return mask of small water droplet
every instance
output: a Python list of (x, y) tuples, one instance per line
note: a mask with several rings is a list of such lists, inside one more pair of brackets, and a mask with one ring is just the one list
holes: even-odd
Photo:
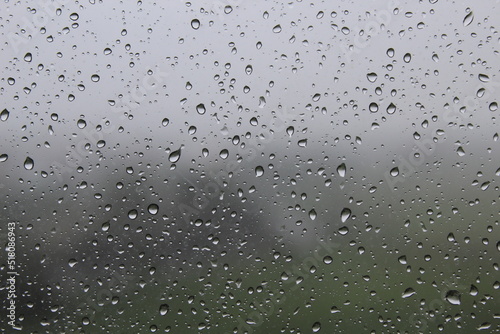
[(323, 258), (323, 262), (326, 264), (331, 264), (333, 262), (333, 258), (330, 256), (326, 256)]
[(312, 327), (312, 331), (316, 333), (317, 331), (318, 333), (321, 329), (321, 323), (319, 322), (315, 322)]
[(253, 71), (253, 67), (251, 65), (247, 65), (245, 69), (245, 73), (248, 75), (251, 75)]
[(466, 154), (462, 146), (459, 146), (456, 152), (457, 152), (457, 154), (461, 157), (462, 157)]
[(289, 126), (286, 130), (287, 134), (291, 137), (294, 133), (294, 128), (293, 126)]
[(32, 60), (32, 54), (28, 52), (28, 53), (25, 54), (24, 59), (26, 62), (31, 62)]
[(166, 304), (162, 304), (159, 309), (159, 314), (163, 316), (167, 314), (169, 310), (169, 306)]
[(411, 288), (407, 288), (404, 292), (403, 291), (402, 298), (407, 298), (415, 294), (416, 293), (414, 289), (410, 287)]
[(374, 113), (378, 111), (379, 107), (377, 103), (373, 102), (371, 104), (370, 102), (369, 108), (370, 112)]
[(490, 102), (489, 109), (491, 111), (496, 111), (498, 109), (498, 105), (497, 102), (492, 102), (491, 104)]
[(71, 267), (73, 267), (79, 262), (75, 259), (73, 258), (68, 261), (68, 265)]
[(396, 106), (392, 103), (390, 103), (386, 110), (388, 114), (394, 114), (396, 110)]
[(399, 174), (399, 168), (397, 167), (395, 167), (390, 170), (390, 175), (394, 177), (398, 176)]
[(387, 56), (391, 57), (390, 58), (394, 57), (395, 53), (394, 49), (393, 48), (389, 48), (386, 52)]
[(315, 220), (317, 216), (317, 214), (315, 210), (313, 209), (309, 211), (309, 216), (311, 220)]
[(87, 124), (85, 120), (81, 119), (80, 118), (77, 122), (77, 127), (81, 129), (84, 129), (85, 128)]
[(103, 148), (106, 144), (107, 143), (103, 140), (99, 140), (96, 144), (97, 147), (99, 148)]
[(485, 74), (479, 74), (478, 77), (481, 82), (485, 82), (485, 83), (489, 81), (489, 76)]
[(8, 155), (6, 154), (1, 154), (0, 157), (0, 162), (4, 162), (8, 160)]
[(99, 75), (95, 74), (94, 73), (91, 77), (91, 80), (94, 82), (98, 82), (100, 79)]
[(279, 24), (273, 27), (273, 32), (276, 33), (280, 33), (282, 30), (281, 26)]
[(170, 122), (168, 118), (164, 118), (162, 121), (162, 126), (164, 127), (168, 126), (169, 122)]
[(219, 156), (223, 159), (227, 159), (229, 154), (229, 153), (227, 149), (223, 149), (222, 151), (221, 149)]

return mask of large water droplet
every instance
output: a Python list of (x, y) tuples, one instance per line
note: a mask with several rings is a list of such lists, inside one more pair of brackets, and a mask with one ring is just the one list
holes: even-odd
[(286, 130), (287, 134), (291, 137), (292, 136), (294, 132), (294, 128), (293, 126), (289, 126)]
[(372, 72), (367, 74), (367, 78), (369, 82), (373, 83), (377, 80), (377, 76), (378, 77), (376, 73)]
[(167, 314), (169, 310), (169, 306), (166, 304), (162, 304), (159, 309), (159, 314), (163, 316)]
[(0, 157), (0, 162), (4, 162), (8, 160), (8, 155), (6, 154), (1, 154)]
[(410, 53), (406, 53), (403, 58), (404, 62), (408, 63), (410, 62), (412, 57)]
[(128, 217), (133, 220), (137, 218), (138, 214), (138, 211), (135, 209), (133, 209), (128, 212)]
[(395, 110), (396, 112), (396, 107), (393, 103), (389, 103), (391, 104), (387, 107), (387, 110), (386, 110), (388, 114), (394, 114)]
[(181, 153), (181, 149), (178, 149), (178, 150), (171, 152), (169, 156), (169, 160), (171, 163), (175, 163), (180, 159)]
[(399, 168), (397, 167), (395, 167), (390, 170), (390, 175), (394, 177), (398, 176), (399, 174)]
[(24, 164), (24, 168), (27, 170), (29, 170), (33, 169), (34, 165), (34, 161), (29, 157), (28, 156), (25, 160)]
[(371, 104), (370, 102), (369, 108), (370, 112), (374, 113), (378, 111), (379, 107), (377, 103), (373, 102)]
[(229, 153), (227, 149), (223, 149), (222, 151), (221, 149), (219, 156), (223, 159), (227, 159), (229, 154)]
[(28, 52), (28, 53), (25, 54), (24, 59), (26, 62), (31, 62), (32, 60), (32, 54)]
[(344, 223), (351, 217), (351, 210), (348, 208), (344, 208), (341, 212), (341, 222)]
[(205, 114), (206, 110), (205, 106), (203, 105), (205, 104), (198, 104), (196, 107), (196, 111), (201, 115)]
[(282, 30), (281, 26), (279, 24), (273, 27), (273, 32), (276, 33), (280, 33)]
[(193, 19), (191, 22), (191, 27), (196, 30), (200, 28), (200, 21), (197, 19)]
[(9, 117), (10, 114), (8, 110), (6, 109), (4, 109), (0, 114), (0, 120), (3, 121), (7, 121)]
[(264, 174), (264, 170), (262, 166), (257, 166), (255, 169), (255, 173), (256, 177), (259, 177), (263, 175)]
[(345, 163), (340, 164), (337, 168), (337, 172), (340, 177), (345, 177), (346, 173), (346, 167)]
[(309, 216), (311, 220), (315, 220), (317, 216), (317, 214), (315, 210), (313, 209), (309, 211)]
[(407, 298), (415, 294), (416, 293), (414, 289), (410, 287), (411, 288), (407, 288), (404, 292), (403, 291), (402, 298)]
[(460, 293), (456, 290), (451, 290), (447, 292), (445, 298), (450, 304), (455, 305), (459, 305), (461, 304)]
[(463, 24), (465, 27), (469, 25), (473, 22), (474, 18), (474, 16), (473, 11), (471, 11), (464, 17), (463, 22)]
[(81, 119), (80, 118), (77, 122), (77, 127), (81, 129), (84, 129), (85, 128), (87, 124), (85, 120)]
[(312, 327), (312, 331), (316, 333), (317, 331), (318, 333), (321, 329), (321, 323), (319, 322), (315, 322)]
[(148, 207), (148, 212), (153, 215), (156, 215), (157, 214), (159, 210), (159, 206), (156, 204), (150, 204)]

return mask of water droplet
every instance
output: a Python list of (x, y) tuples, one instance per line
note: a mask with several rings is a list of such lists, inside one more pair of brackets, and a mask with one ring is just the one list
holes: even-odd
[(390, 58), (394, 57), (395, 53), (394, 49), (393, 48), (389, 48), (386, 53), (388, 57), (389, 56)]
[(224, 13), (226, 14), (230, 14), (233, 10), (233, 9), (230, 5), (226, 5), (224, 8)]
[(71, 267), (73, 267), (79, 262), (75, 259), (73, 258), (68, 261), (68, 265)]
[(315, 322), (312, 327), (313, 332), (315, 332), (315, 333), (320, 331), (321, 329), (321, 323), (319, 322)]
[(8, 160), (8, 155), (6, 154), (1, 154), (0, 157), (0, 162), (4, 162)]
[(415, 294), (416, 293), (414, 289), (410, 287), (411, 288), (407, 288), (404, 292), (403, 291), (402, 298), (407, 298)]
[(129, 211), (128, 214), (129, 219), (133, 219), (132, 220), (136, 219), (138, 215), (138, 211), (135, 209), (133, 209)]
[(397, 167), (395, 167), (390, 170), (390, 175), (394, 177), (398, 176), (399, 174), (399, 168)]
[(155, 215), (157, 214), (159, 210), (159, 206), (156, 204), (150, 204), (147, 209), (150, 214)]
[(338, 231), (340, 235), (342, 235), (343, 236), (348, 234), (349, 232), (349, 228), (346, 226), (342, 226), (344, 227), (340, 227)]
[(101, 227), (101, 229), (103, 232), (107, 232), (109, 230), (110, 226), (109, 220), (108, 222), (103, 223)]
[(28, 53), (25, 54), (24, 59), (26, 62), (31, 62), (32, 60), (32, 54), (28, 52)]
[(498, 105), (497, 102), (492, 102), (491, 104), (490, 102), (489, 109), (491, 111), (496, 111), (498, 109)]
[(371, 104), (370, 102), (369, 108), (370, 112), (374, 113), (378, 111), (379, 107), (377, 103), (373, 102)]
[(307, 139), (302, 139), (298, 141), (298, 145), (299, 147), (303, 147), (303, 148), (307, 147)]
[(341, 212), (341, 222), (344, 223), (351, 217), (351, 210), (348, 208), (344, 208)]
[(27, 170), (29, 170), (33, 169), (34, 165), (34, 161), (29, 157), (28, 156), (25, 160), (24, 164), (24, 168)]
[(404, 62), (408, 63), (410, 62), (412, 57), (410, 53), (406, 53), (403, 58)]
[(252, 117), (250, 120), (250, 124), (253, 126), (257, 126), (258, 125), (258, 121), (256, 117)]
[(464, 17), (463, 21), (463, 25), (466, 27), (470, 25), (473, 21), (474, 20), (474, 16), (473, 11), (471, 11)]
[(219, 156), (223, 159), (227, 159), (229, 154), (228, 150), (226, 149), (224, 149), (220, 151)]
[(253, 71), (253, 67), (251, 65), (247, 65), (245, 69), (245, 73), (248, 75), (251, 75)]
[(340, 164), (337, 168), (337, 172), (340, 177), (345, 177), (346, 173), (346, 167), (345, 163)]
[(312, 97), (313, 102), (318, 102), (320, 100), (321, 96), (321, 94), (317, 93)]
[(169, 156), (169, 160), (171, 163), (175, 163), (180, 159), (181, 153), (181, 149), (179, 148), (178, 150), (171, 152)]
[(386, 110), (388, 114), (394, 114), (396, 110), (396, 106), (392, 103), (390, 103), (390, 104), (387, 108), (387, 110)]
[(323, 258), (323, 262), (326, 264), (331, 264), (333, 262), (333, 258), (330, 256), (326, 256)]
[(291, 137), (294, 133), (294, 128), (293, 126), (289, 126), (286, 130), (287, 134)]
[(489, 76), (485, 74), (479, 74), (478, 77), (481, 82), (485, 82), (485, 83), (489, 81)]
[(315, 220), (317, 216), (317, 214), (315, 210), (313, 209), (309, 211), (309, 216), (311, 220)]
[(168, 118), (164, 118), (162, 121), (162, 126), (164, 127), (168, 126), (169, 122), (170, 122)]
[(455, 305), (459, 305), (461, 304), (460, 293), (456, 290), (451, 290), (447, 292), (445, 298), (450, 304)]
[(159, 309), (159, 314), (163, 316), (167, 314), (169, 310), (169, 306), (166, 304), (162, 304)]
[(10, 115), (10, 112), (6, 109), (4, 109), (0, 114), (0, 120), (3, 121), (7, 121)]
[(191, 22), (191, 27), (196, 30), (200, 28), (200, 21), (197, 19), (193, 19)]
[(94, 73), (91, 77), (91, 80), (94, 82), (98, 82), (100, 79), (99, 75), (95, 74)]
[(196, 111), (201, 115), (205, 114), (206, 110), (205, 106), (203, 105), (205, 104), (198, 104), (196, 107)]
[(462, 146), (459, 146), (456, 152), (457, 152), (457, 154), (461, 157), (463, 157), (465, 154), (465, 152)]
[(96, 144), (97, 147), (99, 148), (103, 148), (106, 144), (107, 143), (103, 140), (99, 140)]
[(279, 24), (273, 27), (273, 32), (276, 33), (280, 33), (282, 30), (281, 26)]
[(255, 173), (256, 177), (259, 177), (263, 175), (264, 174), (264, 170), (262, 166), (257, 166), (255, 169)]
[(73, 22), (74, 21), (78, 20), (79, 16), (77, 13), (74, 13), (70, 14), (70, 18)]
[(377, 79), (378, 77), (376, 73), (372, 72), (367, 74), (367, 78), (369, 82), (374, 83)]
[(103, 55), (108, 55), (112, 53), (112, 50), (109, 48), (105, 48), (103, 52), (105, 54)]
[(81, 119), (80, 118), (77, 122), (77, 127), (81, 129), (84, 129), (85, 128), (87, 124), (85, 120)]

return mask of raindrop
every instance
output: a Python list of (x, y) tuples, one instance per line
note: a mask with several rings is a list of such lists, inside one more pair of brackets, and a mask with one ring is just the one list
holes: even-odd
[(407, 298), (415, 294), (416, 293), (414, 289), (410, 287), (411, 288), (407, 288), (404, 292), (403, 291), (402, 298)]
[(164, 118), (162, 121), (162, 126), (165, 127), (169, 124), (169, 120), (168, 118)]
[(459, 146), (456, 152), (457, 152), (457, 154), (461, 157), (463, 157), (465, 154), (465, 152), (462, 146)]
[(348, 208), (344, 208), (341, 212), (341, 222), (344, 223), (351, 217), (351, 210)]
[(73, 267), (77, 264), (77, 260), (73, 258), (68, 261), (68, 265), (71, 267)]
[(32, 54), (28, 52), (28, 53), (25, 54), (24, 59), (26, 62), (31, 62), (32, 60)]
[(387, 110), (386, 110), (388, 114), (394, 114), (396, 110), (396, 106), (392, 103), (390, 103), (390, 104), (387, 108)]
[(256, 177), (259, 177), (263, 175), (264, 174), (264, 170), (262, 166), (257, 166), (255, 169), (255, 173)]
[(498, 105), (497, 102), (492, 102), (491, 104), (490, 102), (489, 109), (491, 111), (496, 111), (498, 109)]
[(411, 61), (411, 57), (412, 58), (410, 53), (406, 53), (403, 58), (404, 62), (408, 63)]
[(79, 16), (77, 13), (74, 13), (70, 14), (70, 18), (73, 22), (74, 21), (78, 20)]
[(338, 233), (339, 231), (339, 234), (343, 236), (349, 233), (349, 230), (347, 226), (342, 226), (344, 227), (339, 228)]
[(321, 96), (321, 94), (317, 93), (312, 97), (313, 102), (318, 102), (320, 100)]
[(370, 112), (374, 113), (377, 112), (379, 107), (377, 103), (373, 102), (371, 104), (370, 102), (369, 108)]
[(311, 220), (315, 220), (317, 216), (317, 214), (315, 210), (313, 209), (309, 211), (309, 216)]
[(29, 157), (28, 156), (25, 160), (24, 164), (24, 168), (27, 170), (32, 170), (34, 166), (34, 161)]
[(393, 48), (389, 48), (386, 53), (388, 57), (389, 56), (390, 58), (394, 57), (395, 53), (394, 49)]
[(136, 219), (138, 215), (138, 211), (135, 209), (133, 209), (129, 211), (128, 214), (129, 219), (133, 219), (132, 220)]
[(77, 122), (77, 127), (81, 129), (84, 129), (87, 125), (86, 121), (82, 119), (79, 119)]
[(307, 147), (307, 139), (302, 139), (298, 141), (298, 145), (299, 147), (303, 147), (303, 148)]
[(346, 173), (346, 167), (345, 163), (340, 164), (337, 168), (337, 173), (338, 173), (340, 177), (345, 177)]
[(159, 206), (156, 204), (150, 204), (147, 209), (150, 214), (155, 215), (157, 214), (159, 210)]
[(321, 323), (319, 322), (315, 322), (312, 327), (312, 331), (316, 333), (317, 331), (318, 333), (321, 329)]
[(162, 304), (159, 309), (159, 314), (163, 316), (167, 314), (169, 310), (169, 306), (166, 304)]
[(99, 148), (103, 148), (106, 144), (107, 143), (103, 140), (99, 140), (96, 144), (97, 147)]
[(95, 74), (94, 73), (91, 77), (91, 80), (94, 82), (98, 82), (100, 79), (99, 75)]
[(103, 52), (105, 54), (103, 55), (108, 55), (112, 53), (112, 50), (109, 48), (105, 48)]
[(367, 78), (369, 82), (373, 83), (377, 80), (377, 76), (378, 77), (376, 73), (372, 72), (367, 74)]
[(7, 121), (9, 117), (10, 113), (7, 109), (4, 109), (0, 114), (0, 120), (3, 121)]
[(279, 24), (273, 27), (273, 32), (276, 33), (280, 33), (282, 30), (281, 26)]
[(175, 163), (180, 159), (181, 153), (181, 149), (179, 148), (178, 150), (171, 152), (169, 156), (169, 160), (171, 163)]
[(470, 25), (473, 21), (474, 20), (474, 16), (473, 11), (471, 11), (464, 17), (463, 21), (463, 25), (466, 27)]
[(479, 74), (478, 77), (481, 82), (485, 82), (485, 83), (489, 81), (489, 76), (485, 74)]
[(287, 134), (291, 137), (294, 133), (294, 128), (293, 126), (289, 126), (286, 130)]
[(0, 157), (0, 162), (4, 162), (8, 160), (8, 155), (6, 154), (1, 154)]
[(203, 105), (205, 104), (198, 104), (196, 107), (196, 111), (201, 115), (205, 114), (206, 110), (205, 106)]
[(223, 159), (227, 159), (229, 154), (228, 150), (226, 149), (224, 149), (220, 151), (219, 156)]
[(451, 290), (447, 292), (445, 298), (450, 304), (455, 305), (459, 305), (461, 304), (460, 293), (456, 290)]
[(196, 30), (199, 29), (200, 25), (200, 21), (197, 19), (193, 19), (191, 22), (191, 27)]
[(326, 264), (331, 264), (333, 262), (333, 258), (330, 256), (326, 256), (323, 258), (323, 262)]
[(233, 9), (230, 5), (226, 5), (224, 8), (224, 13), (226, 14), (230, 14), (233, 10)]
[(253, 71), (253, 67), (251, 65), (247, 65), (245, 69), (245, 73), (248, 75), (251, 75)]
[(395, 167), (390, 170), (390, 175), (394, 177), (398, 176), (399, 174), (399, 168), (397, 167)]

